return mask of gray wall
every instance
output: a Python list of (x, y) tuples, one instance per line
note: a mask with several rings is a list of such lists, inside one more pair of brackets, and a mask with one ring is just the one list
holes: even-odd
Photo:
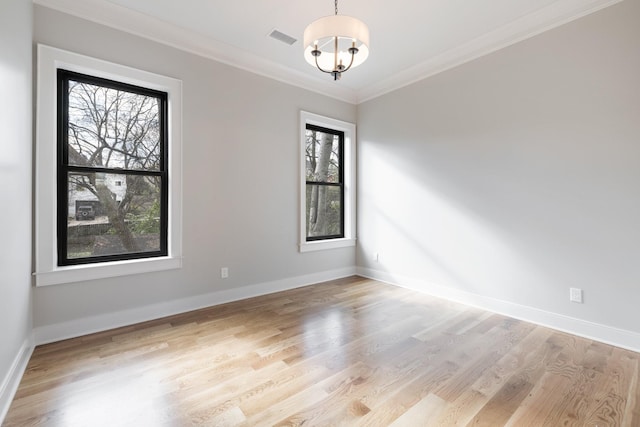
[[(34, 20), (36, 42), (180, 79), (183, 83), (183, 208), (184, 214), (183, 237), (184, 267), (180, 270), (37, 288), (34, 293), (34, 321), (36, 328), (103, 314), (132, 310), (152, 304), (163, 304), (208, 293), (303, 276), (315, 273), (354, 267), (355, 249), (351, 248), (302, 254), (298, 252), (298, 201), (299, 109), (305, 110), (351, 122), (356, 119), (356, 107), (144, 39), (36, 5)], [(230, 279), (221, 280), (219, 270), (229, 266)]]
[(32, 52), (31, 48), (32, 10), (31, 2), (22, 0), (1, 0), (0, 5), (0, 95), (0, 127), (2, 134), (0, 141), (0, 244), (0, 351), (0, 420), (2, 420), (5, 401), (10, 395), (20, 369), (21, 357), (29, 356), (31, 335), (31, 204), (32, 102)]
[[(640, 287), (640, 1), (626, 1), (477, 60), (358, 106), (359, 158), (358, 267), (372, 275), (400, 280), (429, 292), (437, 288), (445, 294), (487, 298), (639, 333), (638, 309)], [(569, 287), (584, 288), (585, 304), (569, 303)]]

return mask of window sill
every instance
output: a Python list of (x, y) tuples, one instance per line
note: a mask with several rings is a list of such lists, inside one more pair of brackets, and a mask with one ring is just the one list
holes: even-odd
[(40, 272), (34, 273), (36, 286), (44, 286), (108, 278), (152, 272), (174, 269), (178, 269), (182, 267), (182, 258), (168, 257), (154, 258), (91, 264), (60, 267), (55, 267), (52, 271)]
[(337, 239), (318, 241), (304, 242), (299, 245), (299, 252), (307, 252), (332, 249), (355, 246), (357, 240), (353, 238), (343, 238), (341, 239)]

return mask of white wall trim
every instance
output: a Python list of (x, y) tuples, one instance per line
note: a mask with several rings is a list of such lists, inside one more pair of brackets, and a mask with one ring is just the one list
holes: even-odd
[(13, 363), (0, 384), (0, 424), (2, 424), (7, 414), (14, 397), (24, 373), (34, 348), (33, 336), (31, 334), (23, 343), (15, 357)]
[(304, 286), (355, 275), (356, 271), (355, 266), (338, 269), (288, 278), (204, 294), (130, 309), (121, 311), (82, 318), (60, 323), (35, 327), (34, 334), (36, 345), (44, 344), (142, 322), (226, 303), (296, 288)]
[(331, 84), (319, 77), (313, 77), (297, 70), (293, 70), (249, 52), (241, 50), (221, 42), (104, 0), (32, 0), (36, 4), (142, 37), (288, 84), (354, 104), (358, 104), (411, 84), (539, 34), (622, 1), (618, 0), (558, 0), (547, 6), (466, 43), (446, 51), (377, 83), (357, 90)]
[(357, 267), (358, 275), (408, 289), (504, 315), (607, 344), (623, 348), (636, 352), (640, 352), (640, 334), (632, 331), (625, 330), (546, 311), (535, 308), (454, 289), (414, 278), (362, 267)]

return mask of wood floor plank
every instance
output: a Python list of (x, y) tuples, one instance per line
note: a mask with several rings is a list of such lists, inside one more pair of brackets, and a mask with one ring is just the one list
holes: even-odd
[(640, 425), (640, 356), (627, 351), (621, 351), (616, 348), (617, 352), (625, 353), (619, 356), (625, 359), (629, 362), (628, 367), (629, 369), (622, 373), (629, 379), (629, 387), (625, 404), (625, 408), (622, 425), (625, 427), (632, 427)]
[(360, 277), (356, 276), (235, 302), (36, 347), (3, 425), (7, 427), (40, 426), (320, 426), (556, 426), (640, 426), (640, 354)]
[(465, 365), (455, 376), (435, 390), (435, 394), (448, 401), (454, 400), (484, 373), (487, 368), (498, 362), (506, 353), (529, 333), (534, 328), (533, 325), (522, 322), (508, 324), (505, 328), (500, 327), (494, 328), (497, 332), (495, 341), (487, 343), (491, 348), (473, 355), (473, 360), (469, 360)]
[(446, 408), (446, 401), (445, 401), (434, 394), (429, 394), (406, 411), (403, 414), (390, 424), (391, 427), (412, 427), (425, 425), (425, 418), (436, 418)]
[(489, 400), (466, 426), (479, 426), (488, 427), (504, 425), (509, 419), (513, 413), (533, 388), (533, 384), (527, 381), (524, 377), (515, 375), (511, 377)]

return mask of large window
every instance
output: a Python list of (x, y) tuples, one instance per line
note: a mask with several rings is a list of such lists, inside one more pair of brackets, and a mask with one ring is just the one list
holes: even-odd
[(167, 93), (59, 69), (58, 74), (58, 172), (57, 189), (58, 211), (57, 215), (58, 265), (66, 265), (167, 255), (168, 176), (167, 171)]
[(35, 225), (36, 285), (41, 286), (156, 271), (181, 267), (181, 125), (182, 83), (178, 80), (45, 46), (38, 45), (38, 60)]
[(301, 158), (302, 179), (301, 184), (301, 235), (300, 248), (302, 252), (321, 249), (328, 249), (355, 245), (355, 128), (353, 124), (301, 111), (301, 137), (302, 141)]

